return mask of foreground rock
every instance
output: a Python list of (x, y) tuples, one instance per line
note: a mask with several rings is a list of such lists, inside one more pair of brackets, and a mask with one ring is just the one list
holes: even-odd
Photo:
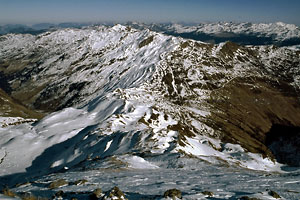
[(125, 196), (123, 192), (116, 186), (110, 191), (106, 193), (108, 194), (104, 196), (103, 199), (104, 200), (128, 200)]
[(51, 189), (54, 189), (65, 186), (69, 184), (66, 180), (62, 179), (58, 179), (60, 180), (52, 181), (54, 182), (50, 183), (48, 187)]
[(170, 198), (174, 200), (178, 199), (182, 199), (182, 194), (180, 190), (176, 189), (169, 189), (171, 190), (167, 190), (164, 194), (164, 196), (163, 194), (164, 198)]

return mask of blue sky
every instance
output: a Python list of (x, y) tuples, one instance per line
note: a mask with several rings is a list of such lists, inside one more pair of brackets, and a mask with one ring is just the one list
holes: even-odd
[(0, 24), (13, 23), (25, 23), (30, 24), (44, 22), (58, 23), (61, 22), (91, 22), (112, 21), (119, 22), (127, 21), (160, 22), (178, 21), (189, 22), (220, 21), (239, 21), (262, 22), (273, 22), (280, 21), (300, 25), (300, 0), (0, 0)]

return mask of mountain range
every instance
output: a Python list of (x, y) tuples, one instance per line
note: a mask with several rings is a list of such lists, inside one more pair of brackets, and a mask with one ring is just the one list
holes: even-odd
[[(246, 23), (226, 22), (204, 23), (197, 24), (175, 23), (151, 23), (127, 22), (122, 24), (124, 25), (141, 30), (148, 29), (157, 32), (178, 37), (178, 36), (187, 39), (194, 39), (194, 40), (217, 44), (222, 42), (231, 41), (241, 45), (264, 45), (289, 46), (298, 45), (295, 47), (299, 49), (300, 41), (300, 31), (299, 27), (293, 24), (287, 24), (282, 22), (272, 23), (252, 23), (248, 22)], [(0, 35), (11, 33), (32, 34), (39, 34), (51, 30), (55, 30), (63, 28), (81, 28), (91, 26), (105, 25), (111, 27), (115, 24), (111, 22), (93, 23), (74, 23), (68, 22), (70, 23), (51, 24), (53, 23), (42, 23), (31, 25), (32, 26), (17, 24), (9, 24), (0, 26)]]
[[(88, 199), (89, 192), (100, 187), (106, 191), (115, 186), (120, 187), (129, 199), (162, 199), (162, 192), (177, 186), (183, 193), (185, 199), (234, 199), (251, 198), (272, 199), (274, 189), (287, 199), (296, 199), (300, 196), (297, 189), (300, 161), (300, 51), (288, 45), (299, 45), (299, 27), (278, 23), (274, 24), (228, 23), (202, 24), (195, 26), (185, 26), (176, 24), (150, 25), (131, 23), (123, 25), (54, 29), (38, 34), (8, 34), (0, 36), (0, 160), (0, 186), (12, 188), (16, 196), (33, 195), (46, 198), (52, 195), (58, 199), (57, 191), (62, 189), (65, 199), (77, 198)], [(201, 33), (227, 41), (199, 42)], [(251, 42), (247, 37), (271, 39), (263, 45)], [(241, 37), (243, 42), (234, 43), (227, 39)], [(201, 177), (208, 182), (215, 183), (210, 186), (199, 183)], [(63, 184), (56, 187), (50, 185), (59, 180)], [(200, 36), (188, 40), (190, 34)], [(230, 177), (235, 177), (236, 183), (230, 182)], [(261, 188), (257, 188), (256, 183), (260, 183)], [(277, 182), (284, 183), (284, 188)], [(79, 185), (76, 181), (85, 182)], [(226, 187), (230, 183), (233, 188)]]

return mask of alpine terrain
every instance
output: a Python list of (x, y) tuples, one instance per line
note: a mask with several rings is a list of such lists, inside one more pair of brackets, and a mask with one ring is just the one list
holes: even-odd
[(225, 22), (209, 23), (191, 24), (169, 23), (160, 24), (156, 23), (149, 24), (134, 22), (125, 23), (138, 29), (143, 29), (147, 28), (151, 30), (175, 36), (179, 36), (184, 38), (197, 40), (204, 41), (210, 43), (217, 43), (224, 42), (229, 40), (239, 44), (248, 45), (268, 45), (275, 44), (278, 46), (296, 46), (299, 50), (300, 40), (299, 36), (300, 32), (299, 27), (293, 24), (286, 24), (282, 22), (272, 23), (247, 23)]
[[(0, 177), (0, 199), (290, 199), (300, 200), (300, 51), (296, 45), (300, 45), (300, 32), (298, 27), (281, 23), (264, 25), (245, 23), (241, 24), (223, 23), (192, 26), (174, 25), (147, 25), (131, 23), (126, 25), (102, 26), (90, 26), (79, 28), (54, 29), (38, 34), (8, 34), (0, 36)], [(202, 32), (225, 40), (206, 43), (184, 34), (196, 35)], [(239, 34), (238, 41), (230, 40), (233, 34)], [(263, 39), (252, 42), (249, 37)]]

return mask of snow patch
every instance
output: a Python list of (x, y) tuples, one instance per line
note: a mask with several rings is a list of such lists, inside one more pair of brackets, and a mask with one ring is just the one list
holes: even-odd
[(222, 160), (230, 163), (233, 165), (237, 165), (249, 169), (261, 171), (272, 171), (283, 172), (281, 168), (283, 165), (276, 162), (272, 161), (268, 158), (262, 158), (261, 154), (256, 154), (244, 151), (244, 150), (240, 145), (227, 143), (228, 144), (223, 144), (218, 140), (204, 136), (198, 136), (191, 138), (185, 137), (185, 140), (183, 140), (184, 145), (179, 146), (178, 145), (174, 151), (182, 151), (188, 154), (196, 156), (202, 159), (212, 163), (218, 163), (218, 160)]
[(155, 169), (159, 168), (159, 167), (153, 164), (138, 156), (125, 155), (117, 157), (124, 162), (128, 163), (128, 167), (130, 168), (137, 169)]
[(111, 143), (114, 141), (112, 140), (110, 141), (106, 144), (106, 146), (104, 152), (108, 150), (111, 145)]

